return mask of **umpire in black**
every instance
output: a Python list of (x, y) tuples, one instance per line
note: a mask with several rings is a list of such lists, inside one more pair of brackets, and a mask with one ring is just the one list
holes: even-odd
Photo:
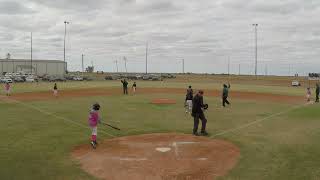
[(195, 97), (193, 99), (192, 115), (194, 118), (194, 122), (193, 135), (198, 136), (199, 136), (198, 131), (199, 119), (201, 120), (202, 126), (201, 131), (201, 135), (206, 136), (209, 134), (206, 131), (206, 126), (207, 120), (205, 117), (203, 110), (203, 108), (206, 109), (208, 108), (208, 106), (207, 104), (203, 104), (203, 94), (204, 94), (203, 90), (199, 90)]

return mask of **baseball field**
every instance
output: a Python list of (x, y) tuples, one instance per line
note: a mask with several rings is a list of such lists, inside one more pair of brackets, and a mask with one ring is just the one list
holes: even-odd
[[(320, 146), (319, 142), (320, 136), (320, 105), (315, 103), (307, 103), (305, 99), (305, 87), (314, 84), (300, 79), (302, 87), (290, 87), (291, 77), (262, 77), (256, 78), (243, 76), (207, 76), (181, 75), (174, 79), (159, 81), (137, 81), (138, 86), (136, 94), (122, 95), (122, 84), (118, 81), (66, 82), (58, 83), (59, 95), (56, 99), (52, 94), (53, 83), (48, 82), (12, 84), (12, 97), (0, 96), (0, 180), (19, 180), (23, 179), (42, 180), (70, 179), (145, 180), (217, 180), (300, 180), (320, 178)], [(192, 136), (193, 118), (185, 113), (184, 104), (186, 89), (191, 84), (194, 90), (204, 89), (204, 100), (210, 107), (205, 113), (208, 120), (207, 129), (209, 136), (205, 137)], [(88, 117), (91, 106), (95, 101), (101, 105), (100, 114), (104, 122), (120, 128), (120, 132), (102, 124), (98, 125), (98, 147), (94, 150), (90, 145), (91, 130), (88, 125)], [(231, 86), (229, 98), (231, 105), (223, 108), (221, 104), (222, 85), (229, 82)], [(167, 99), (176, 104), (154, 104), (150, 102), (161, 99)], [(134, 83), (129, 80), (129, 87)]]

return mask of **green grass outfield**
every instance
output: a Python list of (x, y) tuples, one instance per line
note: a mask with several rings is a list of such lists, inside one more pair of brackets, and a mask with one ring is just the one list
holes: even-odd
[[(87, 118), (90, 105), (94, 102), (99, 102), (102, 106), (101, 113), (106, 122), (110, 122), (120, 127), (122, 131), (116, 131), (100, 125), (98, 138), (112, 138), (101, 131), (117, 136), (123, 136), (146, 133), (167, 132), (191, 133), (193, 122), (190, 116), (186, 115), (182, 105), (183, 95), (167, 94), (155, 94), (151, 95), (94, 97), (86, 97), (67, 99), (59, 99), (51, 101), (39, 101), (19, 103), (0, 101), (0, 180), (18, 180), (25, 179), (40, 180), (63, 179), (67, 180), (74, 179), (96, 179), (80, 169), (79, 165), (71, 159), (70, 152), (73, 147), (80, 144), (87, 143), (90, 137), (90, 131), (87, 127)], [(289, 180), (320, 179), (320, 174), (320, 146), (319, 142), (320, 136), (320, 105), (316, 104), (299, 108), (269, 119), (267, 118), (279, 112), (284, 112), (291, 109), (294, 105), (283, 103), (283, 104), (250, 100), (243, 100), (233, 99), (231, 108), (220, 108), (220, 100), (213, 97), (204, 99), (210, 104), (210, 110), (206, 112), (208, 120), (208, 132), (212, 135), (258, 120), (266, 118), (266, 120), (232, 133), (225, 134), (216, 138), (228, 140), (240, 147), (241, 155), (239, 163), (228, 175), (219, 179), (226, 180), (268, 180), (272, 179)], [(176, 99), (178, 104), (169, 106), (162, 106), (150, 105), (150, 99), (163, 97)], [(39, 85), (30, 84), (17, 85), (19, 92), (47, 89)], [(82, 88), (79, 83), (66, 83), (65, 87)], [(184, 87), (187, 83), (168, 83), (173, 87)], [(105, 87), (119, 85), (115, 82), (103, 82)], [(90, 87), (100, 87), (100, 82), (90, 82)], [(145, 82), (150, 86), (155, 82)], [(205, 88), (206, 84), (198, 84)], [(268, 86), (267, 90), (273, 88)], [(50, 84), (45, 84), (48, 88)]]
[[(304, 87), (295, 87), (275, 85), (265, 85), (245, 84), (241, 82), (231, 83), (231, 91), (234, 90), (244, 92), (248, 92), (265, 93), (285, 95), (298, 96), (305, 96), (306, 90)], [(214, 81), (200, 81), (193, 80), (182, 82), (175, 80), (166, 80), (164, 81), (137, 81), (138, 88), (144, 87), (163, 88), (186, 88), (191, 84), (195, 89), (199, 89), (222, 90), (222, 84)], [(122, 86), (120, 81), (88, 81), (78, 82), (72, 81), (67, 83), (63, 82), (57, 82), (59, 90), (85, 89), (88, 88), (101, 88), (120, 87)], [(52, 91), (54, 83), (42, 82), (37, 83), (20, 83), (12, 84), (12, 93), (32, 92)], [(133, 81), (129, 81), (129, 86), (133, 85)]]

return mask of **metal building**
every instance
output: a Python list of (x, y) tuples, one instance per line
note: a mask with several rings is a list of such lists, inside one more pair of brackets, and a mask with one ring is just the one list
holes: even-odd
[(64, 61), (58, 60), (32, 60), (32, 66), (31, 64), (31, 60), (29, 59), (0, 59), (0, 71), (2, 75), (4, 72), (8, 72), (12, 73), (19, 72), (31, 73), (31, 72), (39, 76), (41, 76), (45, 74), (52, 75), (57, 75), (61, 76), (65, 74), (65, 69), (66, 65)]

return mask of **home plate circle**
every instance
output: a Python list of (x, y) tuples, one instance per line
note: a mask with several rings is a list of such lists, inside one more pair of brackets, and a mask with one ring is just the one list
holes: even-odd
[(82, 169), (91, 175), (103, 180), (170, 180), (214, 180), (227, 174), (237, 163), (240, 156), (240, 149), (236, 146), (228, 141), (216, 139), (212, 139), (205, 137), (199, 137), (191, 135), (171, 133), (163, 134), (148, 134), (115, 138), (101, 141), (97, 149), (93, 150), (89, 144), (80, 145), (74, 148), (72, 152), (72, 156), (80, 165)]
[(160, 147), (156, 148), (156, 150), (163, 153), (167, 152), (171, 150), (171, 148), (167, 147)]

